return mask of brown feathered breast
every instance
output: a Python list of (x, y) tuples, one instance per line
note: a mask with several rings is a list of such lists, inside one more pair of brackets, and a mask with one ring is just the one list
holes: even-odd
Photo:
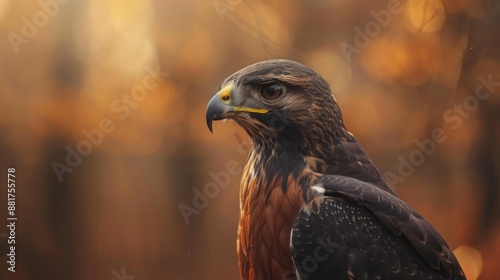
[[(297, 178), (293, 173), (288, 174), (288, 178), (283, 177), (287, 175), (279, 174), (271, 175), (266, 173), (263, 162), (269, 162), (260, 158), (254, 151), (250, 156), (244, 171), (241, 184), (240, 203), (241, 212), (238, 230), (237, 249), (241, 279), (282, 279), (283, 275), (295, 271), (290, 251), (290, 232), (298, 214), (304, 203), (302, 188), (298, 183), (307, 174), (301, 173)], [(284, 178), (287, 183), (287, 189), (282, 188)], [(263, 168), (255, 170), (258, 166)]]

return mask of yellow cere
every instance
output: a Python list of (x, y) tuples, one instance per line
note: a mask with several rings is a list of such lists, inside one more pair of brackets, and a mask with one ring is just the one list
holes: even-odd
[(231, 83), (230, 83), (220, 90), (218, 94), (221, 101), (227, 104), (229, 102), (232, 89), (233, 85), (232, 81)]

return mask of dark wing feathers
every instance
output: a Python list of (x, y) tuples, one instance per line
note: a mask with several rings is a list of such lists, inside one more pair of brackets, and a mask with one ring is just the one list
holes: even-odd
[[(421, 216), (397, 197), (371, 184), (347, 177), (328, 175), (320, 178), (315, 184), (325, 189), (317, 213), (305, 210), (301, 211), (292, 230), (292, 254), (299, 273), (303, 279), (329, 279), (336, 274), (341, 279), (421, 279), (425, 278), (440, 279), (466, 279), (456, 259), (444, 240), (436, 230)], [(328, 260), (319, 262), (312, 253), (320, 247), (321, 242), (331, 244), (323, 250), (331, 250)], [(313, 259), (318, 264), (316, 270), (306, 271), (307, 263), (313, 263)], [(338, 263), (334, 264), (332, 260), (339, 260), (347, 258), (347, 266), (341, 267)], [(311, 203), (319, 200), (314, 199)]]
[(392, 234), (389, 229), (383, 226), (372, 213), (342, 198), (334, 197), (325, 197), (318, 213), (300, 212), (292, 231), (291, 251), (300, 279), (439, 279), (444, 279), (437, 271), (431, 270), (411, 247), (410, 243), (402, 237)]
[(324, 176), (323, 186), (327, 189), (324, 195), (331, 196), (343, 195), (347, 200), (353, 201), (367, 208), (387, 227), (396, 235), (404, 234), (417, 251), (432, 268), (439, 269), (442, 265), (445, 269), (451, 262), (458, 263), (445, 241), (429, 222), (400, 199), (381, 190), (373, 185), (354, 179), (341, 176)]

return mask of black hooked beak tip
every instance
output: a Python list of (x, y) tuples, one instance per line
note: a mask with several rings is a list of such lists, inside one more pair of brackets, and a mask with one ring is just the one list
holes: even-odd
[(224, 87), (216, 94), (212, 98), (207, 106), (206, 113), (206, 119), (207, 125), (211, 133), (213, 133), (212, 124), (212, 120), (218, 120), (226, 118), (229, 112), (235, 112), (234, 107), (230, 105), (231, 94), (233, 83), (230, 83)]
[(213, 133), (212, 122), (214, 120), (220, 120), (225, 118), (227, 113), (232, 112), (234, 111), (232, 106), (226, 104), (222, 102), (222, 98), (221, 96), (220, 98), (219, 93), (214, 96), (213, 96), (208, 105), (206, 111), (206, 120), (208, 128), (209, 129), (211, 133)]

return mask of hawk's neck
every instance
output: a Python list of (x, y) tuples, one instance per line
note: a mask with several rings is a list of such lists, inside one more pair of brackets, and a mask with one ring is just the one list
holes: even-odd
[(309, 170), (303, 158), (290, 151), (265, 151), (254, 149), (250, 154), (242, 179), (240, 192), (240, 206), (241, 210), (238, 234), (238, 255), (241, 275), (242, 279), (284, 279), (283, 276), (292, 275), (295, 271), (290, 251), (290, 232), (298, 214), (304, 203), (304, 190), (309, 178)]

